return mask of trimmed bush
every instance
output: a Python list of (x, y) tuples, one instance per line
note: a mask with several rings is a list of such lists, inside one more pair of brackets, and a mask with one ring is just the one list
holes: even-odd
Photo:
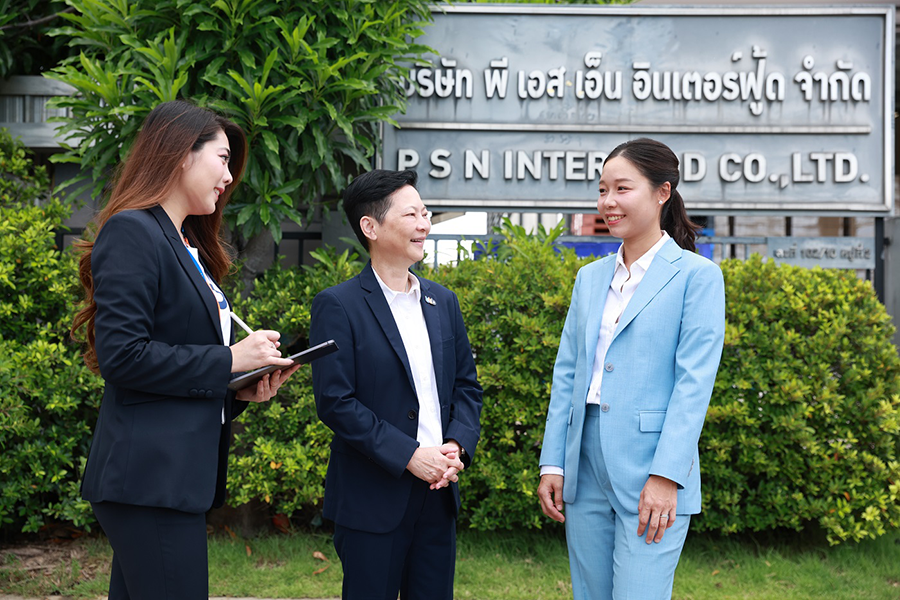
[[(309, 366), (304, 366), (282, 387), (278, 396), (265, 405), (251, 406), (237, 421), (229, 466), (228, 492), (230, 504), (239, 504), (258, 499), (273, 507), (273, 511), (289, 515), (321, 505), (332, 432), (317, 418)], [(234, 311), (256, 328), (274, 329), (282, 334), (281, 341), (289, 353), (306, 349), (312, 300), (318, 292), (354, 276), (364, 265), (346, 251), (339, 255), (328, 249), (311, 253), (319, 262), (312, 268), (282, 270), (275, 266), (258, 279), (251, 295), (242, 299), (236, 289), (232, 295)]]
[(727, 294), (727, 327), (724, 353), (701, 443), (705, 511), (694, 521), (698, 529), (731, 532), (780, 528), (798, 529), (811, 522), (821, 524), (831, 543), (876, 537), (900, 526), (900, 360), (891, 341), (894, 328), (868, 282), (857, 279), (852, 272), (779, 266), (755, 256), (745, 262), (729, 260), (723, 264)]
[(80, 525), (93, 521), (89, 506), (77, 496), (81, 464), (89, 449), (90, 429), (96, 419), (102, 382), (84, 367), (77, 347), (67, 341), (71, 312), (77, 297), (76, 261), (70, 252), (60, 253), (55, 246), (55, 236), (69, 210), (57, 200), (49, 198), (49, 180), (43, 168), (33, 166), (23, 146), (0, 129), (0, 390), (0, 525), (1, 530), (37, 532), (48, 520), (67, 521)]
[[(727, 299), (726, 346), (701, 443), (705, 511), (693, 521), (696, 528), (727, 533), (820, 525), (832, 543), (876, 537), (900, 525), (900, 360), (891, 341), (893, 326), (869, 285), (847, 272), (777, 266), (756, 256), (745, 262), (723, 262)], [(78, 481), (101, 397), (102, 381), (88, 372), (66, 337), (77, 289), (74, 258), (54, 248), (53, 236), (67, 209), (40, 193), (24, 202), (5, 195), (0, 211), (0, 344), (0, 493), (0, 531), (36, 531), (51, 519), (89, 525), (93, 519), (88, 505), (78, 498)], [(536, 495), (539, 455), (555, 357), (577, 270), (587, 262), (552, 244), (560, 229), (531, 236), (507, 223), (504, 243), (487, 249), (483, 258), (423, 272), (458, 293), (484, 392), (481, 442), (471, 468), (460, 477), (465, 502), (460, 525), (482, 530), (544, 527)], [(331, 433), (316, 417), (308, 367), (300, 369), (275, 401), (246, 410), (236, 426), (228, 486), (231, 504), (260, 500), (273, 511), (315, 522), (321, 501)], [(322, 250), (315, 266), (302, 269), (270, 268), (247, 298), (232, 291), (235, 311), (253, 327), (279, 330), (287, 350), (305, 348), (312, 299), (319, 291), (355, 275), (363, 265), (355, 255)]]
[[(900, 526), (900, 378), (900, 366), (888, 316), (869, 285), (847, 272), (777, 266), (755, 257), (745, 262), (726, 261), (727, 323), (726, 346), (701, 443), (705, 511), (694, 520), (697, 528), (727, 533), (820, 525), (832, 543), (878, 536)], [(547, 521), (540, 512), (535, 494), (539, 470), (538, 459), (558, 342), (577, 270), (586, 262), (552, 245), (556, 231), (527, 237), (521, 229), (507, 227), (505, 243), (487, 251), (487, 259), (465, 261), (422, 273), (450, 288), (458, 294), (485, 393), (481, 441), (473, 465), (460, 478), (464, 500), (463, 525), (481, 530), (542, 527)], [(229, 484), (234, 499), (260, 498), (287, 515), (320, 499), (330, 433), (316, 419), (306, 370), (301, 370), (276, 404), (245, 416)], [(357, 273), (360, 265), (324, 255), (322, 263), (304, 271), (270, 271), (245, 303), (251, 316), (297, 340), (305, 338), (309, 305), (316, 292)], [(278, 315), (273, 323), (265, 315)]]
[(479, 447), (469, 470), (460, 476), (465, 521), (470, 527), (482, 530), (507, 529), (522, 527), (539, 528), (546, 520), (540, 510), (536, 492), (539, 479), (539, 458), (557, 350), (578, 269), (589, 261), (577, 258), (573, 250), (554, 245), (553, 240), (564, 232), (558, 228), (548, 233), (540, 229), (535, 237), (526, 235), (524, 229), (506, 223), (504, 241), (489, 260), (461, 260), (457, 266), (442, 266), (437, 271), (425, 274), (452, 290), (458, 295), (484, 393)]
[(89, 504), (81, 499), (79, 492), (80, 477), (89, 448), (91, 431), (95, 422), (102, 390), (102, 381), (85, 368), (78, 351), (48, 334), (41, 339), (26, 343), (0, 339), (0, 387), (5, 391), (0, 397), (0, 485), (0, 530), (36, 532), (49, 522), (69, 521), (77, 526), (88, 525), (94, 521)]
[(49, 326), (58, 340), (68, 325), (64, 322), (74, 299), (76, 277), (73, 258), (58, 252), (55, 247), (54, 234), (68, 215), (68, 209), (60, 202), (49, 197), (50, 181), (45, 169), (34, 166), (26, 148), (5, 129), (0, 129), (0, 235), (0, 337), (8, 340), (31, 341), (45, 335), (45, 328)]

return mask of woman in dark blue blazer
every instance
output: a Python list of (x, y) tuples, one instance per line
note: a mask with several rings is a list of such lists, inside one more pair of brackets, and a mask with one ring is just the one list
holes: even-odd
[(109, 599), (207, 599), (208, 583), (205, 512), (223, 503), (231, 422), (251, 402), (268, 401), (295, 368), (277, 372), (254, 387), (235, 393), (226, 388), (233, 374), (269, 365), (291, 365), (291, 361), (280, 356), (277, 331), (260, 330), (233, 346), (230, 306), (218, 283), (231, 265), (219, 236), (223, 209), (242, 172), (247, 156), (246, 140), (239, 126), (215, 114), (180, 100), (159, 105), (148, 115), (126, 161), (120, 167), (108, 202), (95, 221), (96, 241), (81, 241), (80, 277), (86, 294), (85, 304), (74, 320), (73, 332), (81, 331), (87, 341), (86, 364), (105, 379), (105, 391), (82, 483), (82, 497), (89, 501), (114, 550)]

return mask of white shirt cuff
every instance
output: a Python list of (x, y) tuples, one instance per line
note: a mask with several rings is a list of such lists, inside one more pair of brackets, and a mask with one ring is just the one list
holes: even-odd
[(560, 467), (548, 465), (541, 465), (540, 470), (540, 476), (549, 475), (557, 475), (564, 476), (564, 469)]

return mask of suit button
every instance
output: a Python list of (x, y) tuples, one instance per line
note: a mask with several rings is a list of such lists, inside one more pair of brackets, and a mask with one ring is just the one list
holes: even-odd
[(612, 372), (614, 369), (614, 367), (612, 363), (606, 363), (605, 368), (606, 371), (608, 372)]
[(410, 410), (407, 415), (410, 420), (412, 420), (416, 419), (417, 416), (417, 412), (414, 410)]
[(600, 407), (600, 410), (605, 413), (609, 411), (610, 407), (608, 403), (602, 403)]
[(189, 396), (192, 397), (197, 397), (197, 393), (198, 393), (196, 389), (190, 389), (189, 392)]
[(212, 390), (206, 390), (205, 395), (206, 398), (212, 398), (213, 393)]

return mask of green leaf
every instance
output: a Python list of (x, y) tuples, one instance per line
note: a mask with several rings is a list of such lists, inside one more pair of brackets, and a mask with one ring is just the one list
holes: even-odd
[(298, 132), (302, 132), (307, 123), (306, 116), (301, 114), (302, 115), (292, 115), (275, 117), (271, 119), (272, 124), (283, 125), (295, 128)]
[(250, 204), (243, 207), (238, 214), (236, 221), (237, 225), (242, 225), (248, 221), (252, 216), (256, 215), (258, 211), (258, 207), (254, 204)]
[(277, 138), (273, 132), (269, 131), (263, 131), (262, 134), (263, 139), (266, 145), (271, 152), (277, 154), (279, 150), (279, 143)]

